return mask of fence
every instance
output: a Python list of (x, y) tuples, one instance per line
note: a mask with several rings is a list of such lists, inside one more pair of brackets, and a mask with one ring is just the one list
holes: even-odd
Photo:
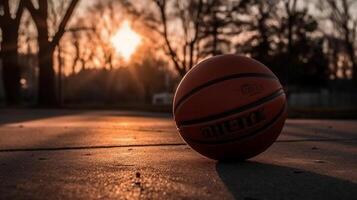
[(357, 106), (357, 95), (356, 93), (348, 92), (332, 91), (326, 90), (319, 90), (321, 91), (309, 92), (305, 92), (291, 93), (288, 100), (289, 106), (294, 107), (304, 107), (325, 108), (356, 108)]

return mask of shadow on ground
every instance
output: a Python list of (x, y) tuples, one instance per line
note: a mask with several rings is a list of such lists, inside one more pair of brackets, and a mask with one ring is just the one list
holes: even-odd
[(218, 175), (231, 193), (235, 199), (253, 200), (270, 199), (311, 199), (315, 200), (320, 199), (355, 199), (357, 195), (357, 184), (355, 183), (327, 176), (317, 174), (292, 168), (274, 165), (248, 161), (249, 162), (237, 163), (217, 163), (216, 168)]
[(50, 109), (52, 110), (46, 109), (0, 109), (0, 126), (5, 124), (14, 123), (24, 122), (29, 121), (41, 119), (57, 117), (82, 113), (83, 111), (62, 110)]
[(35, 120), (57, 117), (73, 115), (81, 114), (91, 112), (93, 116), (111, 116), (118, 117), (122, 116), (129, 117), (140, 117), (163, 118), (169, 118), (172, 116), (167, 113), (153, 113), (149, 112), (131, 111), (122, 111), (100, 110), (82, 110), (76, 109), (72, 110), (66, 109), (0, 109), (0, 126), (6, 124), (13, 123), (17, 123)]

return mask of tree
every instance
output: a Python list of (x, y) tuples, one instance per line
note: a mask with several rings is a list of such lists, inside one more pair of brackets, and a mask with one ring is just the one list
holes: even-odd
[(169, 57), (179, 75), (182, 76), (197, 63), (200, 58), (200, 52), (199, 45), (203, 38), (203, 18), (204, 0), (181, 1), (177, 0), (172, 1), (166, 0), (152, 0), (153, 5), (147, 6), (144, 8), (138, 8), (128, 0), (123, 2), (124, 5), (130, 13), (142, 19), (143, 23), (157, 34), (163, 42), (163, 47), (165, 52)]
[[(75, 74), (78, 65), (78, 63), (80, 67), (78, 71), (85, 70), (88, 63), (92, 60), (95, 55), (95, 51), (93, 49), (96, 47), (102, 47), (98, 45), (96, 45), (97, 43), (93, 44), (93, 32), (94, 32), (93, 28), (89, 27), (82, 27), (78, 26), (77, 28), (72, 28), (68, 30), (71, 34), (70, 35), (70, 42), (74, 49), (74, 52), (71, 52), (72, 57), (73, 55), (73, 60), (71, 65), (72, 73), (73, 74)], [(81, 22), (81, 20), (78, 21)]]
[(119, 58), (111, 41), (111, 37), (114, 35), (118, 28), (122, 23), (124, 19), (122, 13), (117, 11), (123, 8), (121, 8), (119, 3), (113, 0), (104, 0), (93, 4), (87, 8), (87, 15), (77, 18), (73, 25), (70, 36), (71, 42), (74, 50), (73, 55), (72, 71), (79, 66), (81, 69), (85, 69), (89, 62), (92, 66), (103, 67), (110, 70), (120, 65)]
[(32, 1), (24, 1), (26, 7), (29, 11), (35, 23), (37, 29), (38, 35), (37, 39), (39, 47), (38, 57), (39, 65), (39, 79), (38, 102), (41, 105), (52, 106), (57, 104), (57, 100), (55, 90), (55, 73), (53, 65), (54, 61), (54, 52), (60, 40), (65, 32), (65, 28), (79, 0), (71, 0), (65, 13), (62, 19), (59, 24), (58, 28), (55, 32), (51, 38), (50, 34), (49, 29), (50, 28), (47, 22), (49, 16), (48, 12), (48, 8), (49, 4), (47, 0), (38, 0), (38, 8), (35, 7)]
[(352, 77), (357, 85), (357, 58), (356, 54), (357, 34), (357, 18), (354, 14), (354, 9), (353, 4), (357, 1), (345, 0), (328, 0), (320, 3), (326, 3), (324, 9), (328, 9), (329, 17), (333, 25), (334, 29), (338, 35), (338, 38), (342, 40), (345, 46), (346, 52), (348, 56), (351, 63), (352, 69)]
[(298, 0), (275, 0), (270, 1), (250, 0), (242, 0), (236, 9), (241, 16), (237, 20), (243, 20), (239, 23), (245, 31), (245, 34), (250, 35), (246, 42), (238, 44), (238, 51), (248, 54), (267, 65), (280, 79), (283, 85), (292, 84), (311, 86), (324, 84), (328, 78), (327, 69), (328, 68), (327, 59), (323, 51), (323, 39), (320, 34), (317, 34), (318, 30), (318, 22), (308, 11), (306, 4), (302, 4), (302, 6), (298, 7)]
[(326, 83), (326, 81), (329, 77), (328, 72), (328, 64), (327, 57), (323, 50), (323, 44), (324, 38), (318, 31), (318, 22), (316, 18), (310, 14), (306, 3), (298, 6), (300, 0), (283, 0), (283, 11), (281, 16), (279, 17), (280, 21), (280, 49), (283, 49), (282, 57), (278, 58), (284, 63), (288, 63), (288, 67), (285, 67), (284, 73), (286, 77), (286, 83), (309, 86), (320, 86)]
[(3, 69), (3, 80), (5, 92), (5, 100), (7, 104), (18, 104), (20, 100), (20, 94), (21, 86), (20, 82), (21, 74), (21, 70), (18, 61), (18, 48), (19, 28), (22, 15), (24, 8), (24, 1), (22, 0), (20, 2), (14, 17), (12, 17), (9, 0), (0, 0), (0, 10), (2, 11), (0, 15), (0, 27), (2, 32), (1, 48), (0, 57), (2, 61)]
[(225, 0), (193, 0), (189, 1), (171, 0), (152, 0), (152, 5), (150, 4), (141, 8), (132, 4), (130, 0), (127, 0), (123, 3), (129, 12), (142, 19), (143, 23), (152, 30), (156, 32), (163, 44), (163, 48), (165, 52), (169, 57), (179, 75), (182, 76), (195, 65), (199, 61), (208, 56), (220, 54), (228, 51), (231, 43), (226, 36), (236, 34), (228, 26), (234, 23), (233, 19), (232, 5), (237, 1)]
[(203, 42), (202, 49), (202, 57), (218, 55), (229, 51), (231, 45), (230, 36), (236, 35), (240, 32), (240, 28), (236, 29), (234, 25), (238, 25), (234, 19), (235, 12), (234, 11), (234, 5), (238, 3), (239, 1), (232, 2), (228, 0), (208, 0), (204, 2), (203, 16), (202, 17), (203, 22), (202, 31), (205, 38), (202, 42)]
[(180, 76), (183, 76), (188, 70), (192, 68), (197, 61), (194, 54), (199, 54), (195, 51), (200, 39), (200, 28), (202, 25), (201, 17), (203, 5), (203, 0), (185, 2), (183, 1), (176, 1), (176, 6), (177, 10), (172, 13), (177, 16), (183, 32), (183, 39), (181, 46), (182, 55), (180, 56), (179, 50), (173, 47), (173, 42), (169, 35), (168, 25), (169, 21), (167, 12), (168, 8), (166, 0), (156, 0), (154, 1), (157, 6), (159, 10), (161, 29), (157, 29), (160, 35), (164, 38), (166, 49), (167, 54), (170, 55), (171, 59), (174, 64), (175, 68), (179, 73)]
[(241, 27), (244, 31), (248, 38), (244, 43), (239, 43), (237, 46), (237, 51), (244, 53), (249, 53), (252, 57), (257, 59), (266, 64), (269, 64), (274, 53), (276, 53), (276, 39), (278, 36), (279, 30), (278, 32), (279, 26), (276, 22), (277, 18), (276, 14), (278, 1), (274, 0), (270, 1), (250, 0), (242, 0), (235, 6), (234, 11), (238, 14), (238, 18), (236, 18), (236, 25)]

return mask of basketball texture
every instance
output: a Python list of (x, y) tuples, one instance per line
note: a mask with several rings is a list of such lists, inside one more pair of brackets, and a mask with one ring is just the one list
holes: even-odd
[(174, 118), (178, 129), (182, 137), (194, 150), (207, 157), (218, 160), (242, 160), (250, 158), (264, 151), (276, 140), (280, 133), (284, 124), (286, 117), (286, 98), (281, 85), (277, 77), (266, 67), (258, 61), (246, 57), (228, 54), (212, 57), (201, 62), (194, 67), (184, 76), (177, 89), (174, 99), (173, 108)]

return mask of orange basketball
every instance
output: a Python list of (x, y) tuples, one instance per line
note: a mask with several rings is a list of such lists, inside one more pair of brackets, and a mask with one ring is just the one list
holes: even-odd
[(218, 160), (241, 160), (253, 157), (264, 151), (276, 140), (280, 133), (284, 124), (286, 117), (286, 100), (284, 92), (278, 78), (266, 67), (261, 63), (250, 58), (234, 55), (221, 55), (204, 60), (191, 69), (183, 78), (178, 87), (174, 98), (173, 109), (174, 117), (178, 129), (182, 137), (194, 150), (207, 157)]

